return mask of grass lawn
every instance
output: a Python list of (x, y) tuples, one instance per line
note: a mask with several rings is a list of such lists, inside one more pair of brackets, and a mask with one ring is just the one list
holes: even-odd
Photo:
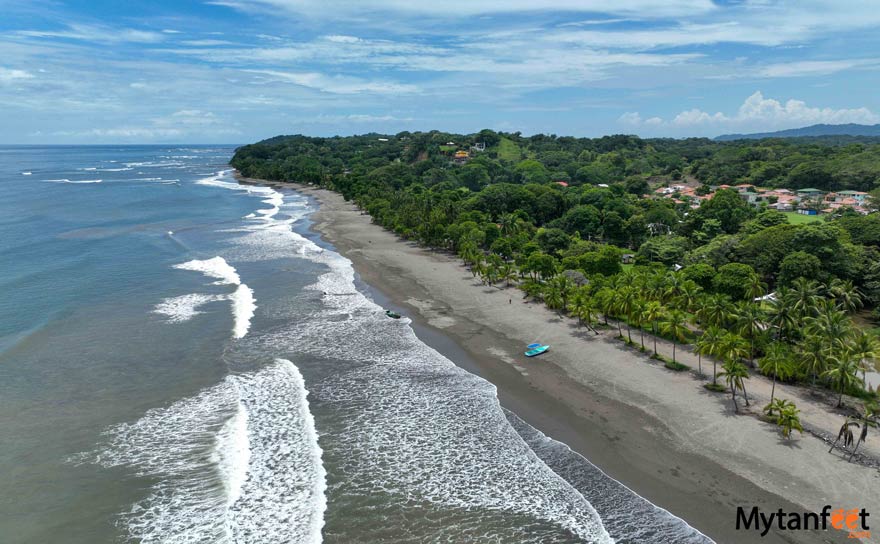
[(453, 151), (457, 149), (456, 146), (443, 145), (439, 145), (439, 149), (444, 152), (448, 152)]
[(503, 161), (513, 162), (513, 163), (521, 161), (522, 154), (518, 145), (511, 140), (505, 138), (501, 138), (497, 147), (498, 153), (498, 158)]
[(805, 215), (794, 212), (781, 212), (787, 216), (789, 223), (794, 224), (802, 224), (806, 223), (822, 221), (821, 215)]

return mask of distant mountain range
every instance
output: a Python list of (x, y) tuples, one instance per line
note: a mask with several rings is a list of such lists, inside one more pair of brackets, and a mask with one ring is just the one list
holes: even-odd
[(727, 141), (743, 139), (786, 138), (837, 136), (851, 136), (880, 137), (880, 124), (871, 125), (851, 124), (830, 125), (826, 124), (817, 124), (805, 127), (772, 132), (745, 134), (727, 134), (716, 137), (716, 141)]

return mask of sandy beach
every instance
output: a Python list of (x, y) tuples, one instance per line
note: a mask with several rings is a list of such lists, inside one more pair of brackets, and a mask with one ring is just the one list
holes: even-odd
[[(729, 395), (708, 392), (691, 372), (673, 372), (616, 339), (616, 327), (596, 335), (540, 305), (523, 300), (520, 290), (482, 285), (452, 256), (418, 247), (371, 223), (371, 218), (334, 192), (288, 184), (322, 203), (319, 211), (313, 215), (314, 228), (355, 264), (355, 269), (380, 302), (412, 318), (418, 336), (458, 364), (496, 385), (502, 405), (551, 437), (564, 442), (626, 486), (683, 519), (718, 542), (849, 542), (844, 531), (813, 532), (773, 530), (762, 539), (757, 531), (736, 531), (736, 508), (758, 506), (764, 512), (820, 511), (826, 503), (838, 508), (864, 508), (880, 517), (880, 471), (844, 460), (838, 451), (829, 455), (826, 442), (808, 433), (785, 442), (775, 427), (749, 415), (734, 415)], [(777, 395), (797, 401), (807, 428), (834, 434), (844, 418), (799, 388), (777, 386)], [(769, 400), (769, 381), (755, 375), (747, 384), (755, 411)], [(541, 358), (527, 359), (522, 354), (522, 345), (537, 339), (553, 347)], [(696, 368), (696, 358), (679, 348), (680, 360)], [(877, 437), (869, 435), (867, 453), (877, 455)], [(662, 340), (661, 353), (671, 354), (671, 345)]]

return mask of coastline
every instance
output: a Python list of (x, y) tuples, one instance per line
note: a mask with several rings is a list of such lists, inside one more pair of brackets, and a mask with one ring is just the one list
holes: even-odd
[[(877, 471), (849, 464), (835, 467), (836, 456), (818, 457), (828, 446), (808, 435), (784, 446), (771, 427), (752, 418), (730, 416), (723, 396), (708, 393), (686, 373), (676, 374), (645, 362), (646, 358), (605, 334), (595, 337), (539, 305), (523, 301), (519, 290), (482, 286), (453, 258), (405, 242), (378, 226), (336, 193), (296, 184), (273, 184), (289, 187), (316, 198), (322, 205), (312, 217), (314, 230), (346, 256), (380, 301), (407, 314), (420, 338), (459, 365), (496, 385), (501, 405), (550, 437), (561, 441), (638, 494), (684, 520), (718, 542), (832, 542), (845, 540), (845, 532), (771, 531), (766, 537), (735, 530), (736, 506), (759, 506), (763, 512), (817, 510), (827, 503), (878, 511)], [(537, 334), (554, 348), (540, 360), (526, 360), (518, 354), (524, 339), (531, 341)], [(823, 485), (813, 474), (833, 474)], [(272, 184), (258, 180), (241, 180), (245, 182)]]

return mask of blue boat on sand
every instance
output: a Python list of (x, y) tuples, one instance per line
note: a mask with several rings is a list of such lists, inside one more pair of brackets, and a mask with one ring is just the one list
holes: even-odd
[(551, 347), (548, 345), (539, 345), (531, 349), (526, 350), (524, 354), (528, 357), (533, 357), (541, 354), (547, 351)]

